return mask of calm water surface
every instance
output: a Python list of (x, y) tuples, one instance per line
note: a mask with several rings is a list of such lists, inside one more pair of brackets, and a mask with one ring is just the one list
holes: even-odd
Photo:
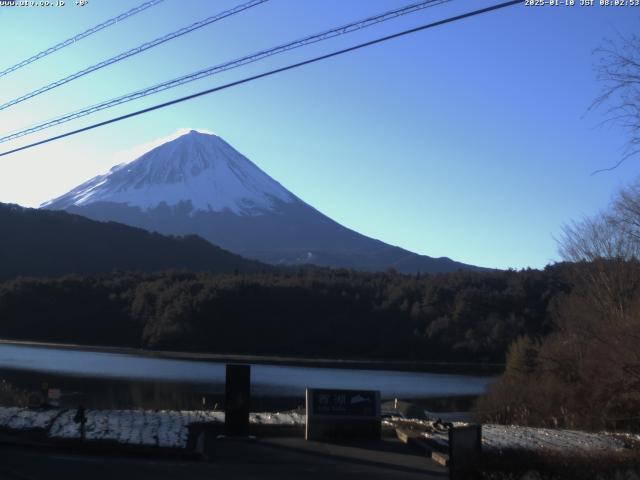
[[(80, 377), (90, 379), (108, 379), (195, 384), (211, 388), (216, 391), (225, 384), (225, 363), (160, 358), (118, 353), (111, 353), (13, 345), (0, 345), (0, 370), (14, 372), (20, 371), (49, 373), (58, 376)], [(267, 396), (302, 396), (306, 387), (369, 389), (380, 390), (383, 398), (418, 398), (475, 395), (483, 393), (492, 377), (488, 376), (378, 370), (321, 368), (258, 364), (251, 367), (252, 390), (255, 394)]]

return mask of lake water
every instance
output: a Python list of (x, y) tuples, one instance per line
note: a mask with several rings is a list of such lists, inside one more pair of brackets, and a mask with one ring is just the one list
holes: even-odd
[[(114, 389), (130, 389), (134, 386), (142, 390), (124, 403), (165, 396), (170, 390), (175, 398), (175, 391), (187, 394), (191, 399), (206, 397), (220, 399), (224, 390), (225, 364), (207, 361), (174, 359), (127, 354), (16, 345), (0, 343), (0, 377), (26, 388), (35, 388), (44, 380), (52, 386), (61, 386), (86, 398), (89, 393), (103, 396), (108, 389), (111, 397), (123, 399), (122, 392), (114, 394)], [(493, 376), (378, 370), (303, 367), (293, 366), (254, 364), (251, 369), (252, 396), (260, 398), (283, 398), (302, 399), (306, 387), (362, 389), (379, 390), (383, 399), (417, 399), (476, 396), (483, 393)]]

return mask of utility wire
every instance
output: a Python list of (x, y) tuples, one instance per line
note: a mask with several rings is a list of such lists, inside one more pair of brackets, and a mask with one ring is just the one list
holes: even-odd
[(410, 29), (397, 33), (382, 37), (350, 47), (275, 69), (216, 87), (140, 110), (133, 112), (62, 134), (7, 151), (0, 153), (0, 157), (80, 133), (166, 107), (246, 83), (311, 64), (377, 44), (435, 27), (515, 5), (523, 2), (525, 0), (512, 0), (485, 8), (469, 12)]
[(98, 70), (138, 54), (162, 44), (198, 29), (268, 1), (269, 0), (252, 0), (247, 3), (242, 4), (230, 9), (192, 24), (121, 53), (54, 82), (0, 105), (0, 111), (65, 84)]
[(132, 9), (95, 26), (85, 31), (59, 43), (28, 58), (4, 70), (0, 71), (0, 78), (8, 74), (40, 59), (66, 47), (93, 34), (98, 32), (123, 20), (139, 13), (164, 1), (165, 0), (150, 0)]
[(109, 108), (197, 80), (267, 58), (271, 56), (358, 30), (404, 15), (447, 2), (452, 0), (422, 0), (422, 1), (360, 20), (294, 41), (255, 53), (192, 73), (143, 89), (129, 93), (42, 123), (23, 130), (0, 137), (0, 143), (2, 143), (82, 117)]

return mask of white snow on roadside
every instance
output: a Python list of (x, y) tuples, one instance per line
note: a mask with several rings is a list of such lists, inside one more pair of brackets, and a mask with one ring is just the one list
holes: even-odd
[[(482, 449), (497, 450), (515, 449), (520, 450), (533, 450), (542, 448), (560, 451), (583, 451), (616, 450), (625, 448), (625, 442), (621, 437), (607, 433), (595, 433), (567, 430), (497, 425), (488, 424), (482, 426)], [(448, 431), (440, 432), (426, 433), (424, 437), (444, 447), (448, 447)]]
[(15, 407), (0, 407), (0, 428), (6, 428), (16, 430), (24, 430), (47, 429), (60, 411), (55, 409), (45, 410), (34, 409)]
[(9, 422), (22, 408), (16, 407), (2, 407), (0, 410), (0, 427), (4, 427), (6, 428)]
[(592, 433), (579, 431), (496, 425), (483, 425), (483, 448), (496, 449), (531, 449), (544, 448), (558, 450), (586, 451), (620, 449), (625, 448), (625, 442), (613, 435), (605, 433)]
[[(224, 411), (154, 411), (131, 410), (86, 410), (85, 440), (90, 441), (106, 441), (124, 444), (155, 446), (170, 448), (186, 448), (191, 424), (224, 423)], [(577, 451), (615, 450), (625, 448), (625, 436), (606, 433), (598, 433), (513, 426), (493, 425), (482, 425), (482, 436), (483, 448), (500, 450), (509, 449), (536, 449), (540, 448)], [(44, 410), (14, 407), (0, 407), (0, 428), (18, 431), (48, 430), (48, 437), (75, 439), (80, 438), (80, 425), (74, 421), (76, 410), (48, 409)], [(250, 413), (250, 423), (257, 425), (290, 426), (304, 426), (305, 418), (303, 413), (291, 411), (280, 413)], [(448, 444), (447, 430), (424, 434), (427, 438), (443, 446)], [(434, 421), (418, 421), (428, 429), (433, 429)], [(465, 423), (453, 422), (457, 427)]]
[(51, 426), (48, 433), (48, 437), (73, 438), (80, 438), (80, 430), (79, 425), (74, 420), (76, 412), (70, 410), (64, 412), (58, 416)]
[[(130, 410), (87, 410), (86, 415), (85, 440), (90, 441), (107, 441), (125, 444), (152, 446), (158, 446), (168, 448), (186, 448), (188, 439), (190, 425), (201, 423), (224, 423), (224, 412), (212, 411), (152, 411)], [(292, 426), (304, 424), (304, 415), (294, 412), (285, 413), (251, 413), (250, 420), (251, 424), (274, 425), (288, 425)], [(48, 435), (53, 438), (72, 438), (76, 439), (80, 437), (79, 425), (74, 421), (75, 411), (65, 411), (53, 424)]]
[(305, 425), (305, 415), (297, 412), (287, 412), (283, 413), (250, 413), (250, 423), (262, 425), (276, 425), (297, 426)]

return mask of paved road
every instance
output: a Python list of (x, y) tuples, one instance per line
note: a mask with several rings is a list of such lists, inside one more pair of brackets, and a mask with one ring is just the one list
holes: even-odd
[(376, 480), (415, 479), (447, 479), (446, 470), (397, 441), (388, 440), (366, 444), (352, 445), (334, 445), (305, 441), (299, 438), (270, 438), (257, 440), (213, 439), (207, 443), (207, 460), (195, 461), (114, 454), (86, 454), (75, 452), (8, 445), (0, 445), (0, 480), (42, 480), (47, 479), (84, 480), (130, 479), (141, 480), (254, 479), (311, 480), (368, 479)]

